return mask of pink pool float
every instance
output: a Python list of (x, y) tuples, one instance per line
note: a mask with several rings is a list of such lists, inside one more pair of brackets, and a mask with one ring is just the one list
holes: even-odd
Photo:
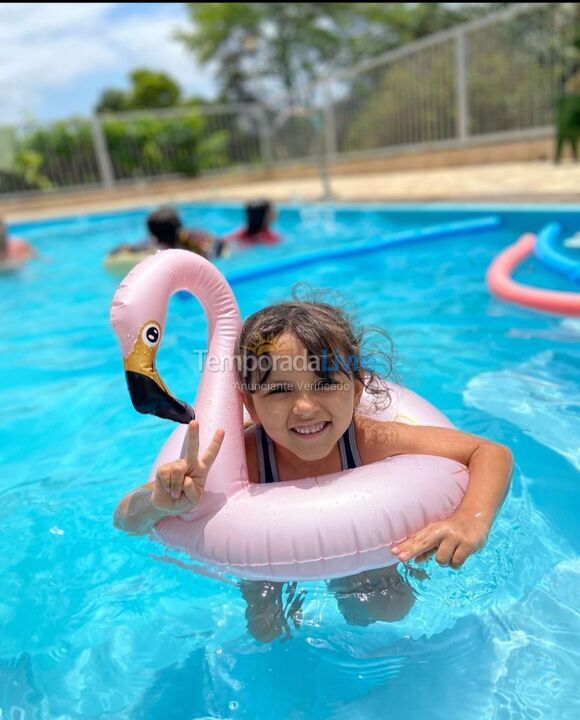
[[(129, 389), (136, 408), (180, 422), (167, 440), (155, 462), (149, 478), (153, 480), (158, 466), (181, 456), (189, 420), (195, 415), (200, 421), (200, 447), (206, 447), (219, 427), (226, 429), (220, 453), (212, 467), (198, 506), (185, 516), (163, 518), (155, 528), (158, 539), (186, 554), (243, 578), (287, 580), (340, 577), (398, 562), (390, 547), (431, 522), (451, 515), (462, 500), (468, 481), (467, 469), (453, 460), (429, 456), (399, 456), (340, 473), (274, 484), (249, 483), (244, 443), (243, 407), (233, 360), (241, 321), (234, 294), (218, 269), (199, 256), (183, 250), (167, 250), (141, 262), (125, 279), (112, 300), (111, 319), (121, 346)], [(172, 396), (155, 367), (155, 357), (162, 339), (169, 296), (186, 289), (199, 299), (208, 317), (208, 351), (194, 407)], [(389, 384), (393, 401), (387, 411), (375, 413), (369, 397), (363, 398), (364, 412), (381, 419), (451, 428), (449, 421), (428, 402), (407, 389)]]
[(490, 291), (500, 299), (537, 310), (561, 315), (574, 316), (580, 316), (580, 292), (569, 292), (549, 290), (527, 286), (513, 280), (511, 276), (520, 263), (533, 253), (536, 241), (536, 236), (530, 232), (520, 237), (518, 241), (501, 252), (494, 260), (487, 271), (486, 280)]

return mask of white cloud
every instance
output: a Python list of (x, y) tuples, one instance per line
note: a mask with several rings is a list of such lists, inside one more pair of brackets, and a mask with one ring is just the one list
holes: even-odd
[(17, 41), (22, 38), (29, 40), (45, 40), (47, 35), (60, 35), (64, 33), (77, 31), (82, 24), (98, 21), (104, 17), (109, 9), (123, 4), (121, 3), (78, 3), (74, 4), (58, 3), (4, 3), (0, 9), (0, 42)]
[[(215, 85), (208, 71), (200, 69), (181, 43), (174, 40), (175, 31), (189, 27), (183, 7), (177, 3), (151, 3), (148, 8), (140, 11), (126, 3), (9, 3), (0, 6), (0, 85), (2, 96), (0, 119), (2, 123), (21, 121), (25, 115), (36, 115), (41, 107), (46, 107), (53, 92), (70, 93), (72, 98), (81, 88), (86, 102), (88, 89), (93, 105), (104, 86), (118, 85), (120, 76), (138, 66), (166, 71), (178, 80), (186, 92), (210, 96)], [(91, 108), (78, 106), (77, 112), (86, 114)]]

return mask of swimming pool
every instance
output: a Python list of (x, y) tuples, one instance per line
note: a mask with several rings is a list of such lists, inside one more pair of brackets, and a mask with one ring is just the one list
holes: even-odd
[[(347, 626), (323, 584), (308, 583), (303, 625), (286, 641), (259, 646), (246, 632), (239, 590), (159, 560), (164, 551), (148, 539), (125, 537), (110, 526), (115, 503), (129, 489), (142, 482), (170, 426), (166, 422), (133, 412), (126, 390), (118, 348), (107, 318), (117, 281), (100, 268), (104, 253), (118, 242), (140, 240), (146, 209), (15, 225), (10, 230), (29, 239), (44, 257), (0, 283), (3, 332), (0, 341), (0, 446), (2, 450), (0, 565), (2, 573), (0, 664), (0, 716), (55, 718), (309, 718), (488, 718), (577, 718), (580, 714), (578, 691), (580, 566), (579, 512), (580, 321), (543, 315), (494, 300), (485, 288), (484, 273), (494, 255), (522, 233), (556, 220), (571, 234), (580, 229), (580, 209), (284, 206), (277, 224), (287, 242), (271, 251), (282, 256), (410, 228), (500, 213), (502, 229), (435, 241), (288, 272), (235, 287), (243, 315), (286, 296), (297, 279), (340, 291), (364, 324), (386, 326), (397, 348), (397, 368), (402, 381), (440, 407), (461, 428), (510, 445), (518, 462), (512, 487), (486, 548), (458, 573), (428, 563), (429, 580), (413, 580), (417, 601), (403, 622), (365, 627)], [(197, 381), (194, 348), (204, 347), (206, 326), (197, 302), (171, 301), (166, 337), (158, 358), (163, 376), (176, 396), (192, 399)], [(192, 205), (181, 208), (187, 223), (224, 233), (242, 222), (240, 206)], [(515, 275), (523, 282), (566, 290), (575, 288), (531, 259)], [(252, 250), (220, 262), (226, 271), (264, 260), (265, 250)]]

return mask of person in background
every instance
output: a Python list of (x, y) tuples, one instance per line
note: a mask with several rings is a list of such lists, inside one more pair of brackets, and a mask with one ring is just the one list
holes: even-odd
[(147, 226), (149, 233), (149, 238), (143, 242), (132, 245), (124, 244), (111, 251), (110, 256), (123, 252), (136, 253), (153, 252), (169, 249), (184, 249), (196, 253), (209, 260), (213, 260), (223, 254), (225, 243), (220, 239), (205, 231), (196, 229), (185, 229), (179, 216), (175, 209), (170, 207), (162, 207), (148, 215)]
[(36, 252), (30, 244), (23, 239), (13, 237), (9, 238), (6, 225), (2, 219), (0, 219), (0, 263), (1, 269), (6, 269), (10, 270), (21, 266), (27, 260), (37, 256)]
[(246, 212), (246, 225), (237, 231), (226, 237), (226, 240), (237, 242), (240, 246), (245, 247), (253, 245), (272, 245), (280, 242), (282, 236), (270, 229), (270, 225), (276, 220), (276, 210), (270, 201), (266, 200), (259, 200), (248, 203), (245, 208)]
[(163, 207), (150, 214), (147, 220), (147, 226), (151, 237), (160, 249), (185, 249), (201, 255), (207, 259), (212, 260), (222, 255), (225, 244), (222, 240), (203, 230), (183, 228), (181, 220), (175, 210), (169, 207)]

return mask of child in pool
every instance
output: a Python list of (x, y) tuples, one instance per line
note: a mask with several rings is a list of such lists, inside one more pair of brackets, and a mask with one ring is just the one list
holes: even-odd
[(197, 229), (185, 229), (178, 213), (173, 207), (163, 206), (150, 214), (147, 219), (148, 239), (136, 244), (123, 244), (111, 250), (110, 255), (115, 255), (121, 253), (139, 253), (148, 252), (153, 253), (160, 250), (173, 249), (183, 249), (196, 253), (209, 260), (213, 260), (222, 255), (225, 247), (224, 241), (203, 230)]
[[(373, 382), (375, 375), (365, 364), (361, 351), (362, 335), (356, 335), (345, 314), (331, 304), (297, 301), (269, 306), (246, 319), (237, 342), (240, 388), (253, 424), (244, 431), (249, 477), (252, 483), (289, 481), (332, 473), (402, 454), (426, 454), (451, 458), (469, 467), (470, 479), (463, 501), (452, 516), (440, 522), (433, 522), (392, 549), (402, 563), (415, 558), (421, 562), (434, 553), (439, 564), (459, 568), (471, 554), (483, 546), (496, 513), (506, 494), (512, 470), (512, 456), (506, 447), (460, 431), (379, 421), (356, 414), (364, 387), (387, 402), (386, 390)], [(132, 492), (121, 501), (115, 513), (115, 525), (132, 534), (146, 534), (164, 516), (182, 514), (192, 510), (201, 495), (209, 471), (223, 440), (223, 431), (218, 430), (206, 451), (199, 455), (199, 424), (194, 420), (190, 424), (185, 457), (159, 467), (155, 480)], [(394, 566), (329, 582), (346, 621), (363, 626), (378, 620), (393, 621), (404, 616), (414, 601), (410, 586), (405, 583)], [(288, 630), (280, 582), (241, 582), (241, 591), (248, 605), (246, 615), (249, 630), (258, 640), (269, 641)], [(298, 611), (301, 599), (298, 595), (293, 604)]]
[(38, 257), (37, 253), (28, 242), (21, 238), (9, 237), (7, 228), (3, 220), (0, 218), (0, 271), (5, 262), (8, 269), (12, 269), (30, 258)]
[(225, 237), (225, 241), (234, 241), (238, 243), (240, 247), (248, 247), (254, 245), (273, 245), (281, 242), (281, 236), (271, 229), (270, 225), (276, 220), (276, 211), (272, 203), (268, 200), (258, 200), (246, 204), (245, 208), (246, 216), (246, 225), (240, 229)]

